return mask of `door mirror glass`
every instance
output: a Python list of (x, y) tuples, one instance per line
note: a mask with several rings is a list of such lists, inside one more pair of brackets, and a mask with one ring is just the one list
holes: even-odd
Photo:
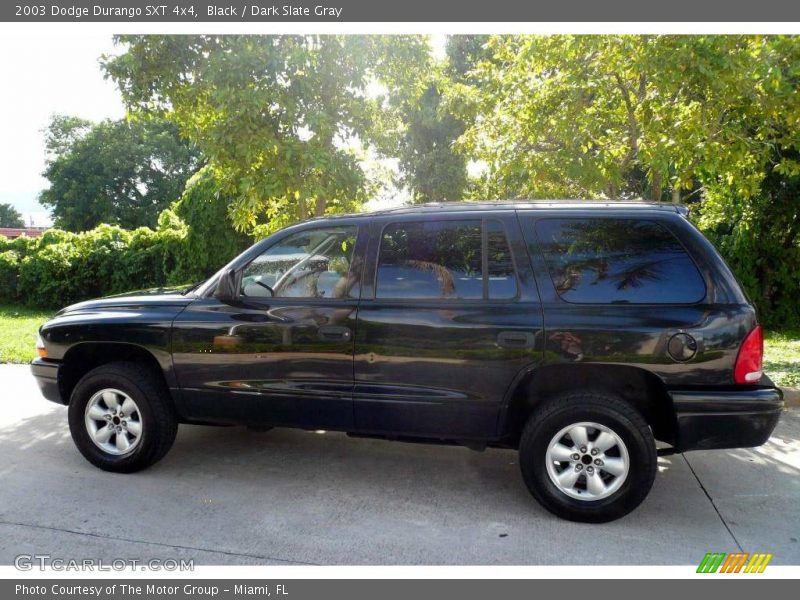
[(222, 273), (219, 279), (216, 287), (213, 296), (222, 302), (230, 303), (236, 300), (238, 296), (239, 281), (242, 273), (232, 268), (228, 268)]

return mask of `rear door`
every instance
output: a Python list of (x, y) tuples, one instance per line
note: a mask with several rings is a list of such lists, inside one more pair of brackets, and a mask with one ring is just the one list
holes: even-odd
[(498, 415), (512, 380), (542, 357), (542, 313), (519, 225), (513, 211), (497, 213), (468, 212), (459, 216), (414, 214), (376, 218), (373, 224), (356, 330), (354, 407), (356, 428), (363, 432), (465, 439), (487, 439), (496, 435)]

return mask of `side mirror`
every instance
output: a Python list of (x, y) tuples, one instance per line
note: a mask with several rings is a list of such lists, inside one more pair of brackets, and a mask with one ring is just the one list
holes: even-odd
[(219, 300), (227, 303), (236, 301), (239, 297), (241, 278), (241, 272), (233, 268), (229, 268), (223, 272), (218, 281), (213, 296)]

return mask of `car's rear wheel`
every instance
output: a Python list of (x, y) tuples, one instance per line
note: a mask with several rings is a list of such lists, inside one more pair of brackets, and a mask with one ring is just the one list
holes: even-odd
[(532, 413), (523, 431), (520, 443), (520, 464), (524, 480), (534, 497), (546, 508), (558, 516), (575, 521), (604, 522), (620, 518), (638, 506), (648, 494), (652, 486), (657, 468), (657, 456), (652, 432), (642, 416), (634, 407), (620, 398), (602, 393), (587, 392), (563, 395), (545, 402)]
[(161, 459), (171, 447), (177, 432), (177, 421), (167, 390), (157, 374), (140, 364), (120, 362), (103, 365), (87, 373), (74, 388), (69, 405), (69, 424), (72, 437), (78, 449), (87, 460), (101, 469), (117, 472), (133, 472), (146, 468)]

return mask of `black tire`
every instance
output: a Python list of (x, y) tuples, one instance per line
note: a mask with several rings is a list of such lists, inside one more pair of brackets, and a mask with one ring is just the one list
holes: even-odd
[[(90, 371), (78, 383), (71, 394), (68, 412), (70, 431), (77, 448), (88, 461), (103, 470), (122, 473), (131, 473), (147, 468), (165, 456), (175, 440), (178, 424), (168, 391), (158, 375), (143, 365), (130, 362), (116, 362), (103, 365)], [(97, 391), (112, 388), (127, 394), (136, 404), (141, 422), (141, 432), (139, 441), (129, 453), (121, 455), (110, 454), (94, 443), (85, 423), (86, 406)]]
[[(527, 487), (540, 504), (555, 515), (573, 521), (600, 523), (615, 520), (629, 513), (643, 501), (651, 489), (657, 470), (657, 456), (654, 437), (643, 417), (632, 405), (618, 397), (600, 392), (567, 393), (548, 400), (533, 411), (522, 433), (519, 449), (521, 471)], [(572, 497), (555, 485), (548, 472), (547, 450), (552, 440), (562, 429), (580, 422), (592, 422), (607, 427), (623, 441), (629, 457), (628, 473), (620, 487), (609, 496), (595, 500), (585, 500)], [(560, 469), (565, 464), (554, 462)], [(585, 485), (586, 478), (577, 485)]]

